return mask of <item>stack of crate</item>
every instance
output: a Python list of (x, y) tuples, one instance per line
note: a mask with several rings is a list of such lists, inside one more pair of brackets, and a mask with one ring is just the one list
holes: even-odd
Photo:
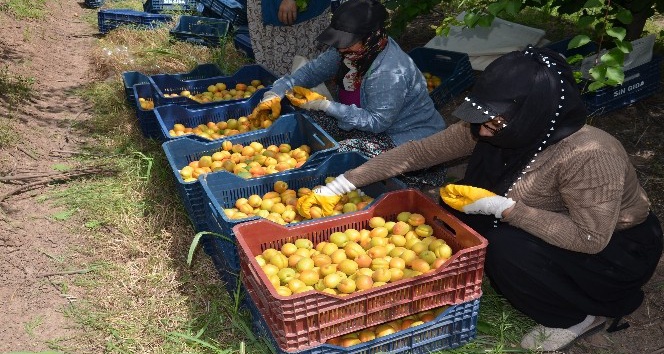
[[(460, 346), (475, 338), (487, 241), (419, 191), (406, 189), (385, 193), (367, 209), (336, 217), (329, 217), (286, 227), (261, 219), (236, 225), (233, 229), (237, 243), (241, 271), (240, 276), (247, 293), (245, 303), (252, 315), (256, 331), (267, 338), (277, 353), (426, 353)], [(434, 236), (445, 241), (453, 249), (453, 255), (443, 264), (434, 270), (412, 277), (343, 296), (312, 290), (285, 296), (280, 295), (264, 272), (256, 257), (269, 248), (279, 249), (282, 245), (302, 238), (310, 240), (313, 245), (330, 240), (331, 234), (352, 228), (358, 230), (366, 228), (372, 218), (379, 216), (392, 221), (403, 210), (421, 214), (432, 228)], [(429, 316), (425, 323), (410, 324), (423, 313)]]

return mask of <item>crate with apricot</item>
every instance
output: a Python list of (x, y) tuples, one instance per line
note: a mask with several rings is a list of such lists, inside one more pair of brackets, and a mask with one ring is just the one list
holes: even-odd
[(378, 325), (362, 329), (358, 329), (353, 332), (327, 340), (324, 344), (301, 349), (287, 351), (279, 347), (265, 320), (249, 295), (243, 303), (251, 316), (253, 329), (257, 336), (264, 338), (271, 347), (272, 352), (280, 354), (368, 354), (391, 353), (431, 353), (463, 346), (473, 340), (477, 334), (477, 326), (480, 303), (480, 299), (474, 300), (460, 304), (435, 308), (400, 318)]
[[(220, 175), (211, 174), (200, 181), (209, 204), (207, 219), (213, 232), (225, 235), (230, 239), (234, 239), (233, 227), (238, 224), (263, 218), (282, 225), (292, 225), (296, 223), (308, 222), (313, 219), (305, 219), (295, 211), (297, 199), (303, 195), (311, 192), (317, 185), (321, 185), (349, 169), (356, 167), (367, 161), (367, 158), (357, 152), (344, 152), (331, 155), (316, 167), (305, 169), (289, 170), (280, 175), (269, 175), (236, 182), (229, 182)], [(406, 185), (397, 179), (393, 178), (365, 186), (359, 191), (354, 191), (343, 196), (336, 206), (333, 216), (365, 209), (374, 202), (374, 199), (387, 192), (406, 188)], [(219, 239), (215, 241), (224, 252), (224, 256), (228, 261), (233, 271), (238, 272), (240, 267), (236, 244)], [(310, 212), (317, 218), (323, 217), (320, 209), (316, 207)]]
[[(224, 209), (224, 214), (229, 218), (235, 220), (245, 219), (254, 216), (262, 217), (282, 225), (312, 219), (323, 217), (321, 207), (313, 206), (310, 214), (310, 218), (298, 214), (296, 208), (298, 199), (306, 195), (313, 193), (312, 189), (304, 187), (297, 189), (299, 190), (290, 189), (285, 181), (277, 181), (274, 185), (274, 189), (268, 192), (263, 195), (255, 194), (237, 199), (233, 207)], [(332, 216), (364, 209), (374, 200), (374, 198), (363, 194), (359, 189), (342, 195), (338, 203), (334, 205), (334, 210)], [(335, 177), (327, 177), (326, 181), (333, 180)]]
[(453, 216), (444, 208), (418, 190), (408, 189), (385, 193), (366, 209), (336, 217), (324, 218), (284, 226), (262, 219), (236, 225), (233, 229), (237, 243), (243, 284), (265, 320), (279, 347), (286, 351), (300, 350), (324, 343), (330, 339), (437, 307), (471, 301), (480, 297), (487, 242), (482, 236)]
[(441, 85), (442, 81), (442, 79), (438, 76), (432, 74), (428, 72), (423, 72), (427, 85), (427, 89), (429, 93), (430, 93), (436, 89), (437, 87)]
[(260, 64), (245, 65), (231, 76), (221, 76), (195, 80), (183, 81), (167, 75), (154, 75), (149, 77), (149, 81), (156, 91), (156, 106), (169, 104), (190, 105), (210, 105), (217, 102), (230, 102), (248, 99), (262, 88), (270, 86), (278, 77)]
[(208, 202), (198, 177), (202, 175), (208, 178), (217, 174), (224, 184), (247, 181), (262, 175), (274, 175), (283, 174), (294, 169), (315, 167), (326, 158), (338, 150), (338, 144), (318, 125), (301, 113), (296, 113), (283, 115), (268, 128), (231, 136), (221, 139), (207, 142), (183, 137), (166, 141), (162, 146), (177, 182), (178, 191), (191, 219), (206, 222), (205, 215)]
[(285, 143), (278, 145), (263, 146), (260, 142), (253, 141), (246, 145), (238, 143), (234, 144), (229, 140), (224, 140), (221, 145), (221, 149), (209, 155), (204, 155), (178, 170), (184, 182), (195, 182), (199, 176), (212, 172), (225, 171), (246, 179), (285, 171), (291, 169), (300, 167), (309, 159), (311, 148), (305, 144), (295, 148)]
[[(269, 128), (279, 117), (266, 116), (249, 119), (248, 117), (259, 103), (267, 89), (262, 89), (247, 100), (210, 107), (200, 108), (185, 107), (177, 105), (169, 105), (157, 107), (154, 111), (156, 119), (161, 131), (162, 141), (171, 140), (185, 136), (203, 141), (208, 141), (220, 139), (257, 130)], [(294, 110), (292, 106), (285, 103), (282, 107), (281, 115), (292, 113)]]
[(442, 266), (452, 255), (452, 248), (442, 239), (433, 234), (433, 228), (425, 223), (424, 215), (403, 210), (392, 221), (376, 215), (368, 220), (368, 227), (360, 229), (350, 228), (330, 234), (329, 240), (314, 244), (309, 240), (301, 238), (283, 244), (279, 249), (268, 248), (254, 258), (278, 295), (287, 296), (309, 291), (316, 291), (343, 296), (357, 292), (364, 291), (402, 280), (416, 277)]
[(474, 81), (474, 72), (468, 54), (464, 53), (426, 47), (417, 47), (407, 53), (413, 60), (420, 71), (424, 74), (429, 94), (434, 103), (436, 108), (440, 109), (454, 97), (460, 94), (471, 86)]

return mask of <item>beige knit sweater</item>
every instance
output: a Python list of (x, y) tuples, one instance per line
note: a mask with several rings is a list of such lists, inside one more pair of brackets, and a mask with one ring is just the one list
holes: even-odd
[[(512, 212), (501, 220), (526, 231), (553, 245), (566, 249), (586, 253), (598, 253), (607, 245), (615, 229), (625, 229), (643, 222), (648, 215), (650, 203), (637, 178), (635, 170), (620, 142), (604, 131), (586, 125), (582, 129), (544, 150), (536, 157), (534, 162), (508, 195), (517, 202)], [(406, 172), (420, 169), (469, 155), (476, 144), (467, 123), (459, 122), (436, 134), (422, 140), (409, 142), (375, 157), (358, 167), (343, 174), (356, 188)]]

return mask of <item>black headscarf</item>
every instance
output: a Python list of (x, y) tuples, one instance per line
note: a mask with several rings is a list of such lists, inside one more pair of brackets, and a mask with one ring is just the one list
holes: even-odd
[[(460, 118), (471, 122), (472, 130), (479, 140), (471, 156), (463, 182), (466, 184), (487, 189), (502, 195), (508, 192), (527, 166), (531, 163), (542, 150), (579, 130), (585, 124), (587, 112), (574, 79), (572, 70), (563, 57), (556, 52), (542, 48), (529, 47), (524, 51), (515, 51), (502, 56), (489, 65), (473, 87), (471, 94), (455, 113)], [(479, 137), (480, 125), (495, 115), (501, 115), (507, 122), (507, 126), (492, 137)]]

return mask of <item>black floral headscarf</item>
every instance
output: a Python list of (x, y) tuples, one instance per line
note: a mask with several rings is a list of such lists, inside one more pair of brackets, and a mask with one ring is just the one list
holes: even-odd
[(363, 40), (362, 45), (362, 50), (358, 52), (351, 52), (343, 53), (340, 65), (336, 75), (336, 83), (348, 91), (354, 91), (360, 88), (361, 83), (364, 76), (379, 53), (383, 51), (386, 46), (388, 41), (386, 32), (384, 28), (379, 28)]

